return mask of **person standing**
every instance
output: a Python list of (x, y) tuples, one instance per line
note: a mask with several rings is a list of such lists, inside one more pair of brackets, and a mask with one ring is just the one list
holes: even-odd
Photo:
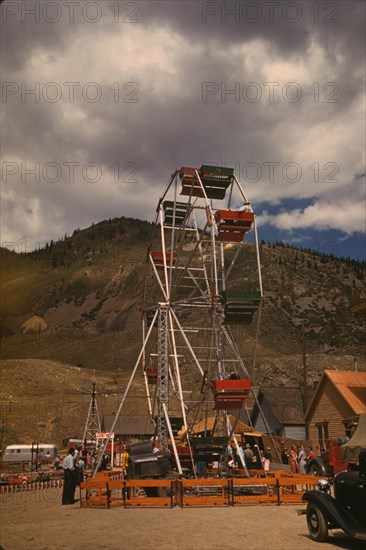
[(130, 456), (127, 447), (125, 447), (122, 456), (121, 463), (122, 461), (122, 466), (123, 478), (126, 479), (128, 478), (128, 472), (129, 460)]
[(281, 453), (281, 461), (283, 465), (288, 465), (289, 461), (289, 456), (285, 448), (284, 447)]
[(300, 474), (306, 474), (306, 453), (303, 446), (301, 446), (299, 451), (298, 456), (299, 468)]
[(294, 444), (291, 448), (289, 455), (291, 470), (292, 473), (298, 473), (299, 471), (298, 462), (298, 458), (296, 450)]
[(85, 463), (83, 459), (79, 457), (76, 461), (75, 464), (75, 481), (77, 486), (81, 486), (80, 485), (84, 480), (84, 471)]
[(253, 465), (253, 460), (254, 454), (251, 448), (249, 443), (248, 442), (245, 446), (244, 452), (246, 465), (248, 469), (252, 469)]
[(76, 484), (75, 469), (74, 459), (75, 449), (70, 447), (69, 453), (64, 459), (63, 463), (64, 477), (64, 481), (62, 499), (62, 505), (74, 504), (75, 501), (74, 496)]
[(269, 472), (271, 463), (271, 456), (270, 447), (267, 447), (266, 450), (263, 455), (263, 462), (264, 470), (265, 472)]
[(315, 459), (315, 453), (312, 447), (310, 445), (308, 448), (308, 453), (307, 460), (308, 464), (314, 457)]

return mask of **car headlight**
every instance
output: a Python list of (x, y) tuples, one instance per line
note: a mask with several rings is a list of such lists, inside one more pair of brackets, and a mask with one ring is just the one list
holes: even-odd
[(328, 480), (324, 479), (320, 479), (318, 482), (318, 489), (323, 492), (328, 492), (330, 488), (330, 484)]

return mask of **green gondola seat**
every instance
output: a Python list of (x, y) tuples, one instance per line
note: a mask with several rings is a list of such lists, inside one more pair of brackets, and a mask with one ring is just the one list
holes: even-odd
[(182, 223), (185, 220), (188, 206), (187, 203), (176, 202), (172, 201), (163, 201), (164, 217), (164, 225), (169, 226), (173, 226), (173, 221), (175, 227), (179, 227)]
[(261, 299), (261, 293), (257, 291), (225, 290), (220, 296), (222, 302), (224, 306), (224, 324), (251, 324), (254, 313), (259, 309)]

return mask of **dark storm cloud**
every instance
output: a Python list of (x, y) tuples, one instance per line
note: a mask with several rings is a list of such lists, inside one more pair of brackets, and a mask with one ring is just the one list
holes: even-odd
[[(4, 223), (5, 233), (37, 236), (44, 241), (51, 224), (54, 231), (53, 238), (80, 225), (117, 215), (151, 216), (159, 194), (174, 168), (210, 162), (238, 165), (240, 173), (245, 164), (275, 161), (281, 165), (274, 185), (265, 187), (262, 181), (249, 185), (252, 199), (259, 201), (264, 192), (268, 201), (280, 201), (284, 198), (320, 198), (331, 207), (323, 209), (326, 219), (321, 218), (321, 209), (307, 209), (305, 224), (310, 226), (313, 214), (322, 225), (332, 219), (332, 200), (338, 206), (345, 197), (360, 201), (359, 189), (352, 180), (355, 171), (363, 172), (363, 30), (365, 6), (363, 2), (305, 2), (257, 3), (262, 13), (257, 22), (248, 21), (255, 16), (253, 2), (130, 2), (139, 10), (133, 15), (123, 10), (128, 3), (120, 2), (121, 11), (116, 23), (108, 2), (95, 2), (102, 9), (100, 20), (91, 24), (79, 11), (89, 3), (81, 2), (72, 22), (64, 8), (60, 21), (52, 24), (41, 14), (38, 24), (29, 17), (22, 23), (20, 11), (13, 15), (8, 12), (2, 27), (2, 81), (13, 83), (19, 91), (7, 97), (2, 109), (3, 155), (5, 162), (41, 164), (39, 185), (31, 174), (22, 186), (21, 169), (3, 185), (5, 203), (11, 214)], [(281, 167), (290, 162), (301, 163), (303, 178), (297, 186), (283, 185)], [(117, 162), (125, 177), (130, 163), (136, 164), (138, 184), (129, 185), (124, 180), (115, 185), (112, 168)], [(95, 185), (82, 178), (82, 165), (95, 162), (104, 173)], [(62, 178), (55, 183), (42, 177), (42, 169), (48, 162), (63, 166)], [(99, 101), (94, 102), (82, 97), (83, 84), (95, 81), (103, 93)], [(42, 96), (45, 83), (56, 82), (62, 91), (60, 101), (53, 102)], [(21, 83), (33, 88), (37, 81), (40, 86), (39, 102), (30, 96), (21, 101)], [(113, 101), (116, 81), (123, 95), (134, 89), (137, 102)], [(330, 162), (339, 164), (338, 185), (326, 183)], [(297, 208), (280, 224), (301, 226), (303, 217)], [(262, 95), (256, 102), (245, 96), (247, 84), (252, 82)], [(68, 101), (66, 82), (78, 82), (73, 103)], [(74, 182), (68, 181), (67, 165), (78, 161)], [(297, 87), (286, 87), (292, 80), (301, 91), (301, 100), (293, 102), (291, 98)], [(352, 231), (359, 226), (342, 220), (342, 229)], [(226, 11), (239, 5), (238, 21)], [(273, 102), (268, 98), (270, 82), (275, 83)], [(11, 9), (20, 8), (23, 2), (6, 2)], [(315, 163), (319, 164), (320, 175), (316, 183), (315, 179)], [(291, 23), (299, 7), (302, 16)], [(238, 85), (239, 97), (230, 93)], [(136, 18), (136, 23), (128, 23), (128, 17)], [(334, 101), (327, 101), (333, 92)]]

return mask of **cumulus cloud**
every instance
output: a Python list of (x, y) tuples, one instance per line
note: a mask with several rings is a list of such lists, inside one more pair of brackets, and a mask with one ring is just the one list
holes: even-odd
[[(117, 14), (104, 2), (94, 3), (100, 7), (100, 19), (93, 24), (83, 15), (87, 2), (77, 4), (72, 22), (63, 2), (60, 20), (51, 24), (41, 11), (38, 23), (21, 13), (23, 2), (3, 2), (2, 43), (3, 88), (2, 107), (2, 242), (26, 240), (42, 242), (106, 218), (123, 215), (152, 219), (157, 200), (173, 169), (182, 165), (200, 166), (204, 161), (233, 166), (259, 214), (261, 223), (287, 231), (306, 234), (308, 228), (339, 230), (349, 235), (363, 231), (364, 179), (357, 176), (365, 172), (363, 49), (364, 3), (350, 1), (324, 4), (294, 3), (291, 9), (282, 4), (270, 15), (268, 3), (258, 2), (260, 16), (255, 23), (248, 3), (231, 3), (240, 6), (240, 15), (225, 13), (229, 2), (149, 2), (118, 3), (121, 11)], [(307, 201), (303, 205), (281, 213), (274, 208), (289, 199)], [(47, 18), (53, 17), (51, 2)], [(87, 11), (90, 18), (97, 12)]]

